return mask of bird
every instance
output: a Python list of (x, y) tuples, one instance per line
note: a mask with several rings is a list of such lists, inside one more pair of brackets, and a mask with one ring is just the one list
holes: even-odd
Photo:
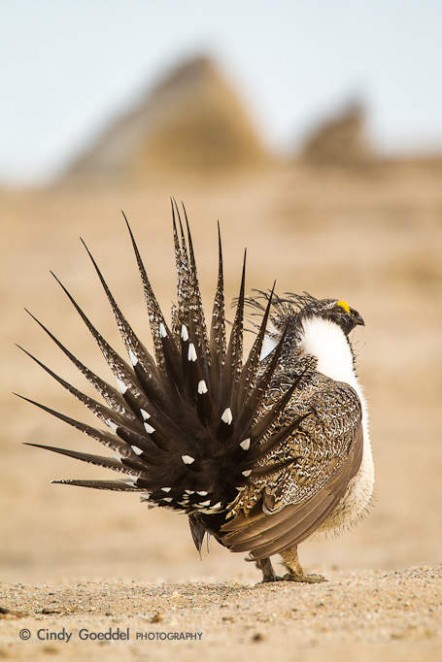
[[(141, 282), (151, 335), (150, 350), (134, 331), (113, 294), (94, 255), (81, 239), (111, 308), (127, 355), (123, 356), (106, 340), (60, 278), (51, 273), (90, 333), (113, 374), (115, 384), (108, 383), (86, 365), (33, 312), (26, 311), (97, 392), (98, 399), (74, 386), (24, 347), (19, 348), (98, 418), (99, 426), (86, 424), (27, 396), (15, 394), (106, 447), (114, 455), (85, 452), (31, 442), (26, 444), (120, 473), (119, 479), (60, 479), (53, 483), (104, 490), (135, 492), (149, 508), (163, 508), (187, 515), (193, 541), (200, 554), (205, 537), (211, 537), (233, 552), (244, 552), (262, 573), (262, 582), (287, 581), (314, 583), (326, 578), (305, 572), (298, 558), (298, 545), (316, 533), (339, 532), (355, 524), (368, 512), (373, 495), (374, 473), (365, 397), (356, 375), (355, 356), (349, 336), (356, 326), (365, 324), (360, 314), (342, 299), (318, 299), (306, 292), (277, 294), (275, 282), (269, 290), (254, 290), (246, 297), (246, 250), (243, 258), (239, 292), (233, 304), (232, 321), (226, 317), (222, 239), (219, 222), (217, 234), (218, 270), (211, 315), (206, 317), (200, 287), (191, 230), (186, 208), (171, 198), (173, 239), (178, 291), (169, 316), (165, 315), (155, 294), (130, 223), (123, 213)], [(255, 335), (248, 354), (244, 356), (244, 337), (249, 318)], [(278, 577), (271, 563), (274, 556), (280, 556), (286, 573)]]

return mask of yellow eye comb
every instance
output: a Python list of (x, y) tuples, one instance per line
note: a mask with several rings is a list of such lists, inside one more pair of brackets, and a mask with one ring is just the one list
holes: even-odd
[(345, 301), (344, 300), (341, 300), (337, 301), (336, 305), (340, 307), (348, 314), (350, 313), (350, 308), (349, 304)]

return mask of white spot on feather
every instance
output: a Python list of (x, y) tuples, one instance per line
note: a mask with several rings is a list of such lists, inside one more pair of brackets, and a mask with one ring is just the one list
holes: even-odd
[(249, 437), (241, 442), (240, 443), (240, 447), (245, 451), (249, 450), (251, 441)]
[(250, 470), (246, 470), (242, 472), (242, 474), (244, 477), (248, 477), (253, 472)]
[(262, 360), (268, 356), (275, 348), (277, 346), (280, 334), (272, 322), (269, 322), (266, 330), (260, 356), (260, 360)]
[(189, 344), (188, 353), (188, 360), (192, 362), (194, 362), (197, 360), (197, 356), (194, 344), (192, 343)]
[(195, 460), (196, 459), (189, 455), (182, 455), (182, 461), (186, 464), (192, 464)]
[(197, 491), (197, 494), (203, 496), (205, 496), (209, 493), (206, 491)]
[(149, 423), (145, 422), (144, 425), (144, 427), (146, 431), (148, 434), (153, 434), (151, 433), (155, 432), (155, 428), (152, 427)]
[(221, 420), (225, 423), (229, 425), (232, 423), (233, 419), (232, 413), (230, 408), (226, 408), (223, 413), (221, 417)]
[(185, 342), (187, 342), (189, 338), (188, 330), (187, 329), (186, 325), (183, 324), (181, 328), (181, 339)]
[(190, 490), (186, 489), (184, 490), (186, 494), (191, 495), (195, 493), (195, 491), (194, 490)]
[(144, 420), (148, 420), (151, 416), (150, 415), (146, 410), (142, 409), (140, 409), (140, 412)]
[(161, 322), (159, 326), (159, 331), (160, 337), (164, 338), (167, 337), (167, 332), (164, 324)]
[(205, 380), (200, 380), (198, 384), (198, 393), (200, 394), (204, 394), (208, 392), (208, 389)]
[(138, 447), (134, 445), (131, 446), (131, 447), (135, 454), (140, 455), (144, 452)]
[(116, 378), (117, 388), (118, 386), (119, 391), (123, 394), (128, 390), (128, 386), (119, 378)]
[(171, 497), (162, 497), (161, 500), (165, 502), (172, 502), (173, 500), (173, 498)]
[(109, 427), (115, 432), (117, 430), (118, 426), (113, 421), (108, 419), (106, 422)]
[(129, 350), (129, 357), (132, 364), (135, 367), (138, 362), (138, 359), (134, 353), (130, 348)]
[(161, 487), (162, 491), (166, 492), (170, 492), (172, 488), (170, 487), (162, 487), (162, 489)]
[(210, 505), (211, 501), (212, 500), (206, 500), (208, 501), (201, 502), (197, 505), (204, 507)]

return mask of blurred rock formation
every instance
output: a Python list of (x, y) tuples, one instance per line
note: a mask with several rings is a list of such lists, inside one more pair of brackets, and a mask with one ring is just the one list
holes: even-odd
[(233, 87), (212, 59), (201, 55), (183, 63), (168, 74), (140, 100), (136, 107), (119, 117), (108, 127), (91, 147), (74, 161), (65, 174), (64, 181), (106, 181), (127, 182), (141, 180), (157, 175), (184, 174), (215, 174), (253, 168), (266, 162), (269, 157), (248, 113)]
[(324, 120), (310, 132), (301, 148), (300, 161), (306, 164), (316, 166), (361, 167), (372, 164), (375, 158), (374, 151), (367, 136), (367, 113), (364, 105), (359, 101), (353, 101), (347, 105), (338, 113)]

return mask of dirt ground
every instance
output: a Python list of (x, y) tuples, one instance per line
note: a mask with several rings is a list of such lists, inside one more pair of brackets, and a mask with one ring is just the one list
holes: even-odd
[[(189, 181), (127, 189), (0, 192), (2, 239), (0, 298), (2, 306), (1, 351), (0, 527), (2, 583), (0, 589), (0, 658), (9, 659), (128, 659), (236, 659), (240, 654), (300, 661), (349, 659), (353, 660), (441, 660), (441, 470), (440, 421), (441, 375), (442, 191), (439, 177), (428, 172), (394, 170), (362, 176), (334, 172), (314, 173), (295, 168), (242, 180), (204, 185)], [(93, 250), (127, 316), (142, 336), (147, 338), (147, 324), (131, 250), (119, 210), (124, 209), (131, 220), (156, 291), (167, 308), (174, 295), (171, 231), (168, 197), (172, 193), (186, 201), (191, 218), (203, 293), (211, 297), (216, 273), (216, 219), (222, 223), (228, 295), (236, 295), (243, 247), (248, 247), (248, 288), (268, 288), (276, 277), (278, 291), (310, 291), (314, 295), (344, 298), (363, 315), (367, 326), (354, 332), (359, 374), (369, 402), (376, 471), (376, 497), (372, 512), (359, 526), (339, 538), (307, 541), (299, 550), (306, 569), (326, 574), (328, 583), (308, 586), (280, 582), (274, 585), (257, 585), (258, 571), (212, 541), (200, 560), (191, 542), (185, 518), (167, 512), (147, 510), (134, 495), (95, 492), (49, 484), (53, 478), (104, 476), (101, 471), (21, 445), (27, 440), (88, 450), (95, 443), (11, 395), (15, 390), (89, 422), (91, 417), (13, 345), (20, 343), (81, 388), (87, 388), (66, 359), (23, 311), (26, 305), (87, 364), (108, 378), (101, 356), (48, 272), (52, 268), (69, 286), (105, 336), (120, 348), (113, 319), (78, 237), (83, 236)], [(130, 641), (80, 641), (79, 630), (104, 631), (110, 628), (130, 631)], [(136, 632), (145, 633), (202, 633), (201, 640), (136, 640)], [(73, 633), (70, 642), (37, 639), (37, 631), (61, 632), (63, 628)], [(30, 641), (20, 640), (19, 630), (30, 629)]]

